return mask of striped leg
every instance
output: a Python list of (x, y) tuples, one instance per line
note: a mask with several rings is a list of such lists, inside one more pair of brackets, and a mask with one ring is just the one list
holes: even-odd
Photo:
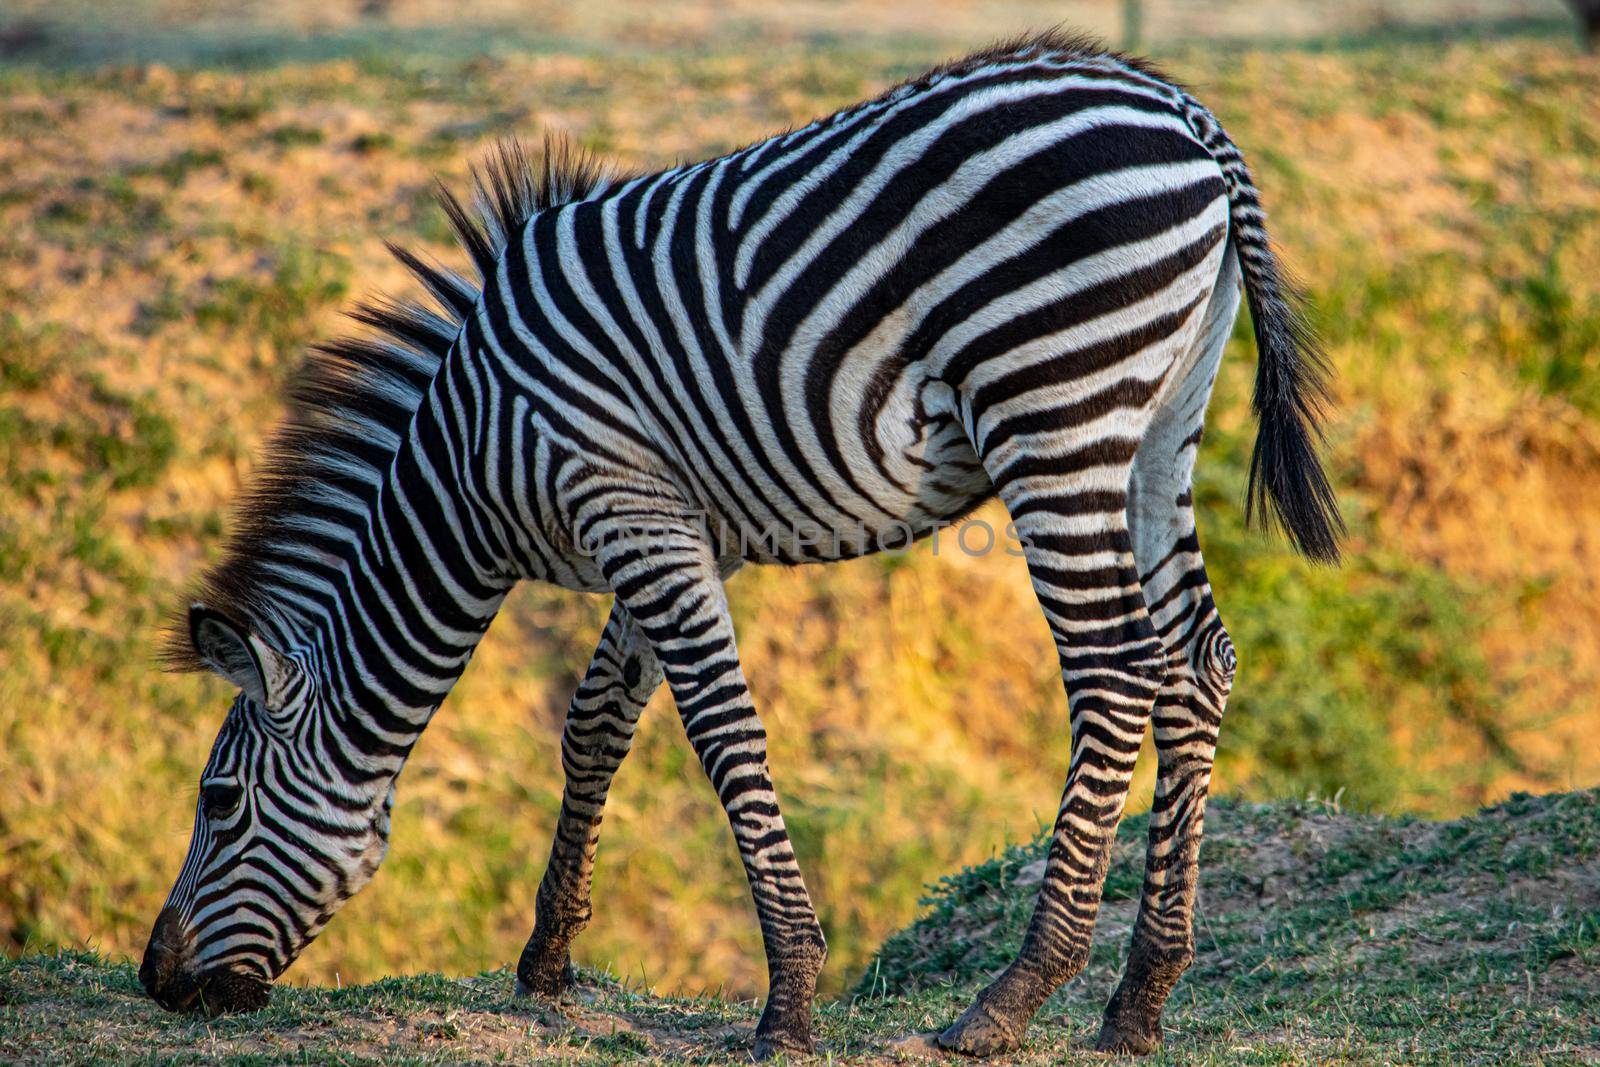
[(1169, 589), (1174, 578), (1199, 582), (1182, 599), (1180, 633), (1162, 635), (1184, 642), (1173, 650), (1175, 664), (1158, 698), (1154, 716), (1159, 772), (1151, 821), (1143, 893), (1125, 974), (1107, 1007), (1097, 1047), (1101, 1051), (1146, 1053), (1162, 1043), (1161, 1016), (1166, 999), (1193, 958), (1192, 924), (1204, 812), (1219, 727), (1233, 675), (1234, 653), (1210, 595), (1202, 561), (1192, 539), (1157, 576), (1157, 585)]
[(756, 1030), (755, 1056), (762, 1059), (783, 1050), (812, 1051), (810, 1017), (816, 982), (826, 956), (826, 945), (782, 818), (768, 769), (766, 734), (753, 706), (740, 663), (722, 581), (702, 531), (693, 522), (666, 518), (643, 523), (636, 519), (625, 529), (591, 529), (593, 540), (601, 546), (596, 558), (605, 576), (657, 654), (689, 738), (728, 815), (756, 905), (769, 967), (769, 997)]
[(628, 752), (639, 715), (661, 681), (662, 673), (654, 653), (620, 603), (614, 605), (588, 670), (572, 700), (562, 736), (562, 759), (566, 782), (550, 858), (537, 894), (535, 927), (517, 965), (517, 994), (556, 997), (571, 983), (570, 945), (591, 918), (590, 885), (603, 810), (613, 777)]
[(1236, 282), (1224, 291), (1233, 301), (1216, 300), (1225, 246), (1219, 239), (1197, 263), (1095, 330), (1078, 330), (1079, 349), (1053, 359), (1027, 347), (971, 372), (959, 387), (957, 404), (975, 450), (1012, 516), (1038, 599), (1056, 643), (1069, 703), (1072, 748), (1068, 777), (1035, 910), (1017, 958), (937, 1040), (946, 1048), (981, 1056), (1020, 1046), (1029, 1021), (1052, 991), (1079, 973), (1087, 961), (1112, 846), (1140, 747), (1167, 675), (1167, 653), (1150, 613), (1131, 526), (1136, 458), (1172, 396), (1182, 394), (1196, 353), (1224, 302), (1236, 306)]
[(1135, 459), (1129, 510), (1135, 551), (1150, 614), (1166, 650), (1168, 670), (1153, 716), (1159, 771), (1151, 817), (1144, 886), (1125, 975), (1108, 1006), (1097, 1046), (1102, 1051), (1146, 1053), (1161, 1043), (1161, 1015), (1165, 1001), (1193, 957), (1192, 924), (1204, 809), (1220, 724), (1234, 673), (1235, 653), (1213, 602), (1196, 532), (1191, 481), (1206, 405), (1238, 305), (1237, 270), (1229, 255), (1198, 344), (1171, 401), (1157, 415)]
[[(1037, 595), (1056, 642), (1069, 699), (1072, 751), (1065, 791), (1037, 904), (1018, 957), (937, 1040), (944, 1047), (979, 1056), (1010, 1050), (1019, 1046), (1030, 1019), (1051, 992), (1080, 972), (1087, 958), (1116, 826), (1122, 813), (1133, 769), (1163, 675), (1163, 656), (1142, 595), (1124, 509), (1132, 450), (1120, 437), (1084, 447), (1083, 426), (1035, 437), (1027, 449), (980, 449), (980, 454), (1017, 527)], [(1147, 416), (1122, 411), (1123, 428)]]

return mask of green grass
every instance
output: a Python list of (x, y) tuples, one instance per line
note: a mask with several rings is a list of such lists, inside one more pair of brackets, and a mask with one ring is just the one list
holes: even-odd
[[(11, 313), (0, 317), (0, 384), (7, 392), (0, 400), (0, 460), (14, 485), (25, 492), (56, 477), (44, 467), (51, 453), (75, 459), (81, 484), (97, 482), (112, 491), (150, 486), (160, 475), (176, 451), (176, 435), (169, 418), (155, 406), (148, 393), (127, 391), (110, 385), (96, 366), (96, 354), (87, 339), (67, 328), (54, 325), (30, 331)], [(24, 405), (29, 397), (49, 400), (49, 413), (31, 411)]]
[[(1600, 791), (1518, 798), (1478, 815), (1445, 824), (1342, 814), (1327, 805), (1213, 803), (1202, 878), (1196, 963), (1173, 995), (1167, 1015), (1168, 1044), (1152, 1063), (1231, 1065), (1352, 1061), (1424, 1063), (1585, 1062), (1600, 1054)], [(23, 1061), (442, 1063), (446, 1062), (727, 1063), (743, 1059), (759, 1006), (748, 1000), (658, 997), (639, 984), (585, 971), (577, 994), (562, 1008), (516, 1001), (506, 970), (461, 980), (423, 975), (339, 988), (279, 988), (263, 1011), (218, 1019), (164, 1014), (141, 994), (131, 965), (83, 952), (53, 952), (0, 961), (0, 1048)], [(950, 876), (934, 886), (922, 918), (887, 942), (851, 996), (818, 1007), (817, 1035), (832, 1063), (878, 1063), (897, 1057), (896, 1040), (945, 1025), (1015, 950), (1028, 917), (1044, 852), (1041, 840)], [(1138, 888), (1144, 818), (1131, 818), (1121, 828), (1095, 953), (1085, 974), (1045, 1004), (1016, 1062), (1102, 1062), (1083, 1049), (1120, 967)]]
[(318, 248), (289, 243), (270, 254), (271, 266), (267, 276), (238, 276), (218, 281), (208, 296), (194, 308), (194, 320), (200, 327), (237, 332), (266, 339), (286, 367), (296, 363), (299, 350), (314, 337), (314, 312), (348, 295), (350, 268), (345, 258)]
[[(1213, 803), (1202, 873), (1196, 963), (1175, 994), (1168, 1018), (1171, 1062), (1270, 1062), (1341, 1057), (1409, 1062), (1486, 1062), (1508, 1052), (1527, 1060), (1567, 1061), (1600, 1052), (1600, 791), (1538, 798), (1522, 795), (1477, 816), (1442, 824), (1340, 814), (1325, 806)], [(858, 996), (901, 998), (932, 990), (970, 992), (1011, 957), (1026, 925), (1046, 845), (1042, 840), (941, 881), (922, 919), (888, 941), (858, 986)], [(1083, 1029), (1114, 986), (1139, 886), (1145, 818), (1126, 820), (1108, 882), (1108, 906), (1088, 972), (1046, 1005), (1042, 1024)]]
[[(889, 5), (800, 5), (833, 28), (721, 23), (703, 38), (663, 23), (636, 35), (609, 0), (571, 13), (593, 37), (574, 44), (535, 19), (525, 34), (271, 30), (255, 36), (169, 22), (131, 27), (127, 56), (174, 65), (102, 64), (117, 42), (53, 25), (45, 45), (0, 70), (0, 378), (0, 944), (137, 950), (182, 858), (198, 772), (229, 696), (218, 682), (158, 673), (158, 627), (220, 544), (230, 508), (279, 412), (277, 389), (305, 344), (343, 329), (338, 312), (365, 292), (416, 293), (381, 248), (387, 237), (461, 264), (430, 190), (434, 173), (461, 192), (465, 168), (498, 135), (561, 132), (634, 168), (702, 158), (845, 105), (1005, 31), (977, 6), (932, 0), (920, 27), (876, 22)], [(1170, 45), (1157, 57), (1216, 111), (1255, 166), (1277, 237), (1320, 308), (1339, 395), (1328, 452), (1354, 536), (1344, 570), (1315, 570), (1241, 523), (1254, 353), (1243, 323), (1224, 363), (1199, 467), (1200, 533), (1242, 667), (1222, 737), (1216, 791), (1240, 799), (1335, 794), (1358, 810), (1453, 816), (1518, 790), (1572, 789), (1600, 782), (1600, 578), (1597, 418), (1600, 245), (1600, 69), (1550, 32), (1457, 42), (1404, 33), (1307, 49)], [(924, 881), (1034, 832), (1056, 809), (1067, 755), (1065, 705), (1048, 636), (1017, 560), (964, 561), (923, 552), (825, 569), (747, 570), (730, 585), (747, 670), (772, 738), (774, 779), (834, 953), (822, 982), (833, 993), (852, 983), (885, 935), (911, 919)], [(517, 956), (560, 797), (559, 719), (607, 609), (602, 601), (529, 586), (517, 591), (409, 765), (398, 794), (394, 847), (383, 871), (296, 966), (299, 981), (363, 980), (404, 971), (474, 973)], [(759, 939), (725, 821), (665, 700), (650, 709), (608, 809), (597, 874), (597, 920), (578, 947), (581, 962), (674, 990), (760, 987)], [(1149, 759), (1139, 767), (1132, 810), (1149, 803)]]

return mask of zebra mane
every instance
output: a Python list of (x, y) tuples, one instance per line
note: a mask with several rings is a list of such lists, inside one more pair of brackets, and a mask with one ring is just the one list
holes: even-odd
[(1175, 87), (1182, 88), (1149, 60), (1112, 49), (1091, 34), (1069, 30), (1059, 25), (1047, 29), (1020, 34), (1000, 41), (982, 50), (942, 64), (906, 81), (903, 85), (921, 85), (941, 77), (967, 73), (999, 60), (1010, 59), (1029, 52), (1068, 55), (1085, 59), (1104, 57), (1144, 75), (1162, 80)]
[[(252, 484), (240, 497), (222, 559), (204, 573), (171, 622), (161, 657), (170, 670), (204, 670), (186, 621), (187, 606), (196, 600), (252, 628), (286, 613), (270, 596), (275, 558), (280, 567), (284, 546), (334, 527), (360, 536), (391, 464), (432, 381), (478, 302), (481, 288), (510, 240), (540, 211), (582, 199), (607, 187), (617, 176), (591, 156), (548, 134), (537, 167), (518, 140), (501, 140), (482, 163), (471, 168), (472, 205), (466, 206), (440, 182), (435, 194), (478, 277), (471, 278), (389, 242), (386, 246), (438, 303), (438, 309), (409, 299), (370, 298), (348, 313), (372, 332), (314, 345), (286, 385), (287, 414), (268, 440)], [(326, 552), (308, 543), (307, 553)]]

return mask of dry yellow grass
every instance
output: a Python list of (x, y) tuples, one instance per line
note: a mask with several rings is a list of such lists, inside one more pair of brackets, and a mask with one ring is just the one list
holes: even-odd
[[(197, 773), (226, 700), (219, 683), (154, 672), (156, 628), (198, 566), (216, 551), (230, 500), (277, 410), (276, 388), (306, 341), (341, 329), (338, 310), (358, 293), (406, 285), (379, 243), (392, 236), (452, 257), (427, 189), (435, 172), (458, 185), (466, 163), (495, 135), (560, 130), (632, 167), (712, 154), (873, 92), (926, 62), (1001, 31), (976, 5), (938, 3), (944, 37), (895, 39), (909, 5), (876, 6), (860, 39), (831, 38), (863, 5), (804, 5), (753, 30), (688, 0), (660, 10), (604, 4), (580, 27), (569, 4), (520, 7), (587, 45), (419, 61), (379, 53), (236, 72), (146, 66), (73, 72), (0, 71), (0, 939), (136, 952), (185, 847)], [(1341, 386), (1334, 463), (1357, 536), (1344, 574), (1313, 574), (1237, 526), (1241, 465), (1250, 436), (1248, 347), (1232, 352), (1220, 384), (1200, 492), (1224, 610), (1240, 639), (1243, 670), (1218, 788), (1248, 795), (1345, 787), (1362, 805), (1450, 814), (1521, 788), (1581, 787), (1600, 780), (1600, 660), (1596, 333), (1600, 234), (1600, 71), (1557, 39), (1489, 44), (1171, 55), (1171, 65), (1214, 106), (1260, 169), (1279, 236), (1323, 303)], [(748, 670), (772, 737), (774, 772), (836, 954), (825, 981), (839, 989), (884, 934), (911, 918), (921, 882), (1031, 833), (1053, 813), (1068, 752), (1054, 658), (1018, 560), (923, 553), (820, 570), (746, 572), (732, 586)], [(406, 771), (386, 870), (291, 972), (304, 982), (425, 970), (472, 971), (513, 959), (525, 935), (560, 790), (555, 743), (565, 699), (603, 617), (604, 603), (531, 588), (517, 594)], [(670, 989), (760, 987), (759, 941), (723, 819), (668, 709), (657, 702), (614, 792), (596, 880), (597, 917), (579, 956)], [(158, 28), (184, 20), (190, 8), (152, 3)], [(396, 4), (401, 26), (425, 25), (431, 8)]]

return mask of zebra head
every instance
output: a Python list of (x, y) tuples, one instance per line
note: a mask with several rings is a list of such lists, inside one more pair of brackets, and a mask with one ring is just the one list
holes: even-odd
[(322, 701), (311, 671), (226, 615), (195, 603), (188, 613), (190, 639), (202, 664), (241, 689), (226, 717), (202, 774), (192, 840), (182, 869), (155, 923), (138, 976), (155, 1001), (171, 1011), (200, 1007), (210, 1013), (255, 1009), (266, 1005), (270, 986), (349, 898), (369, 881), (387, 851), (393, 780), (344, 786), (330, 772)]

